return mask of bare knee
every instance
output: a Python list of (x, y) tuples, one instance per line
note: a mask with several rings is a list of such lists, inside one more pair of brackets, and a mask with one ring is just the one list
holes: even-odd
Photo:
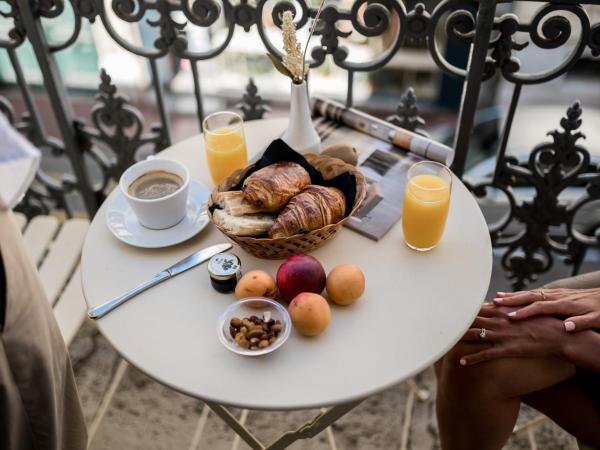
[(549, 387), (566, 379), (574, 374), (575, 370), (573, 365), (564, 361), (553, 358), (503, 358), (468, 366), (460, 366), (460, 360), (463, 356), (483, 350), (490, 344), (483, 343), (460, 342), (440, 360), (436, 373), (438, 380), (438, 388), (443, 395), (452, 396), (460, 396), (463, 400), (468, 397), (503, 398), (517, 397)]
[(436, 371), (436, 375), (438, 379), (438, 389), (441, 393), (450, 397), (459, 396), (457, 397), (468, 398), (478, 397), (482, 395), (489, 396), (500, 395), (499, 388), (504, 382), (497, 372), (494, 371), (493, 362), (482, 363), (470, 366), (464, 366), (460, 365), (460, 358), (471, 353), (485, 349), (488, 344), (478, 343), (466, 343), (458, 342), (437, 364)]

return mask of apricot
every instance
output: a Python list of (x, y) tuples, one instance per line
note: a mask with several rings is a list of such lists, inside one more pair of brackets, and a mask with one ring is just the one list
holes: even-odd
[(333, 268), (328, 275), (326, 282), (326, 289), (330, 299), (335, 303), (339, 305), (350, 305), (357, 301), (363, 295), (365, 288), (365, 277), (361, 269), (354, 265), (350, 264), (341, 264)]
[[(243, 275), (236, 285), (235, 294), (238, 298), (261, 297), (275, 298), (277, 294), (277, 287), (274, 278), (267, 272), (260, 270), (252, 270)], [(261, 302), (249, 302), (247, 306), (256, 307), (261, 307), (265, 305)]]
[(313, 293), (305, 292), (297, 295), (291, 302), (288, 309), (290, 314), (293, 326), (302, 334), (306, 336), (316, 336), (323, 332), (329, 324), (331, 319), (331, 311), (328, 303), (321, 295)]

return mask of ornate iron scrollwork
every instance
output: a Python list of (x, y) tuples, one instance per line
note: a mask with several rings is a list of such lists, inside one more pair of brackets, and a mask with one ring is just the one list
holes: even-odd
[[(229, 45), (237, 25), (247, 32), (255, 25), (267, 50), (279, 56), (280, 52), (269, 39), (265, 30), (265, 11), (268, 0), (258, 0), (254, 3), (246, 0), (234, 3), (230, 0), (189, 0), (174, 2), (167, 0), (112, 0), (105, 6), (103, 0), (70, 0), (75, 23), (71, 34), (65, 41), (52, 47), (53, 51), (64, 49), (75, 42), (81, 30), (82, 17), (93, 23), (99, 17), (109, 35), (125, 50), (147, 58), (158, 58), (169, 52), (192, 61), (211, 59), (220, 54)], [(323, 64), (327, 55), (332, 55), (334, 64), (347, 71), (373, 71), (387, 64), (404, 41), (426, 41), (432, 55), (442, 70), (456, 76), (463, 76), (465, 71), (448, 63), (434, 40), (437, 27), (444, 23), (450, 39), (472, 39), (474, 19), (472, 11), (476, 8), (476, 2), (469, 0), (446, 0), (438, 5), (433, 12), (428, 12), (423, 4), (417, 4), (414, 9), (407, 11), (403, 2), (391, 0), (357, 0), (348, 11), (335, 5), (328, 5), (322, 13), (317, 35), (321, 36), (319, 44), (311, 48), (311, 66), (316, 67)], [(106, 10), (109, 6), (118, 19), (131, 23), (141, 22), (149, 11), (154, 11), (159, 18), (147, 22), (152, 26), (159, 28), (159, 36), (154, 43), (154, 48), (146, 48), (127, 41), (113, 25)], [(347, 47), (340, 44), (340, 38), (348, 38), (353, 32), (369, 38), (382, 36), (391, 30), (393, 23), (395, 35), (388, 42), (388, 47), (370, 61), (362, 62), (352, 62)], [(213, 26), (221, 16), (225, 20), (226, 34), (225, 40), (214, 48), (201, 52), (188, 51), (185, 33), (188, 23), (204, 28)], [(310, 18), (316, 17), (316, 9), (309, 6), (306, 0), (289, 1), (281, 0), (271, 8), (271, 19), (277, 26), (281, 25), (280, 15), (286, 9), (300, 14), (297, 24), (298, 29), (308, 25)], [(64, 0), (36, 0), (36, 10), (38, 15), (48, 18), (57, 17), (65, 11)], [(24, 38), (24, 29), (20, 27), (14, 6), (10, 12), (1, 14), (15, 18), (14, 41)], [(171, 15), (181, 10), (187, 22), (177, 22)], [(352, 30), (342, 31), (338, 26), (343, 22), (352, 24)], [(450, 18), (443, 19), (447, 13), (452, 13)], [(13, 6), (17, 0), (7, 0)]]
[(155, 153), (166, 146), (160, 124), (153, 126), (150, 133), (144, 134), (144, 122), (141, 113), (135, 108), (129, 104), (126, 97), (118, 94), (116, 86), (112, 82), (110, 77), (103, 68), (100, 75), (99, 93), (96, 97), (97, 101), (91, 111), (91, 120), (96, 128), (88, 127), (81, 121), (76, 122), (78, 139), (85, 152), (90, 155), (100, 168), (102, 173), (102, 180), (95, 188), (99, 201), (104, 198), (106, 189), (111, 181), (116, 183), (124, 171), (135, 162), (141, 148), (150, 146), (150, 152)]
[(420, 43), (426, 39), (431, 17), (431, 15), (426, 11), (424, 3), (418, 3), (413, 10), (408, 13), (406, 22), (408, 35), (407, 40), (412, 43)]
[(491, 54), (486, 61), (486, 65), (491, 65), (492, 67), (486, 67), (486, 74), (492, 75), (494, 71), (493, 67), (499, 67), (505, 76), (509, 76), (520, 69), (520, 61), (513, 55), (513, 51), (519, 51), (528, 46), (528, 42), (522, 43), (518, 43), (514, 41), (514, 34), (518, 31), (519, 25), (517, 16), (513, 14), (506, 14), (499, 19), (497, 27), (499, 32), (498, 36), (490, 41), (490, 47), (492, 50)]
[[(486, 197), (492, 188), (500, 190), (506, 197), (508, 204), (508, 213), (490, 228), (493, 246), (507, 248), (502, 257), (502, 266), (507, 271), (515, 289), (521, 289), (553, 266), (554, 254), (565, 256), (566, 261), (574, 266), (574, 272), (578, 271), (588, 246), (600, 244), (600, 236), (596, 233), (597, 225), (592, 224), (589, 229), (578, 229), (575, 224), (576, 215), (589, 203), (600, 199), (600, 171), (590, 163), (590, 153), (578, 143), (585, 136), (580, 132), (582, 109), (578, 100), (567, 109), (566, 115), (560, 121), (561, 128), (548, 133), (553, 141), (540, 144), (533, 149), (527, 161), (520, 163), (515, 157), (507, 157), (504, 164), (498, 168), (498, 175), (495, 180), (470, 186), (475, 195), (480, 198)], [(578, 187), (582, 192), (578, 199), (572, 202), (561, 201), (561, 196), (567, 188)], [(520, 200), (515, 192), (516, 186), (533, 186), (534, 196), (526, 200)], [(565, 231), (561, 233), (561, 226)]]
[(213, 0), (194, 0), (190, 9), (189, 2), (183, 2), (183, 10), (186, 17), (189, 21), (195, 25), (203, 27), (208, 27), (214, 24), (218, 19), (221, 13), (221, 8), (218, 3)]
[(168, 0), (157, 0), (154, 6), (156, 10), (159, 14), (159, 18), (155, 20), (147, 20), (148, 24), (154, 27), (159, 27), (160, 31), (160, 36), (154, 42), (154, 47), (166, 53), (172, 46), (176, 54), (182, 54), (187, 48), (187, 41), (183, 31), (186, 27), (186, 23), (179, 23), (172, 18), (170, 13), (171, 9)]
[(242, 102), (236, 105), (236, 108), (241, 109), (244, 120), (248, 121), (253, 120), (262, 119), (266, 113), (270, 112), (270, 108), (264, 100), (261, 95), (258, 94), (258, 90), (252, 78), (250, 78), (245, 90), (243, 97)]
[(16, 0), (5, 0), (9, 8), (8, 11), (0, 11), (0, 16), (5, 18), (12, 19), (13, 23), (13, 27), (7, 33), (8, 40), (0, 39), (0, 47), (5, 48), (15, 48), (22, 44), (26, 36), (26, 31), (24, 27), (18, 5)]
[(99, 9), (94, 0), (73, 0), (72, 3), (73, 9), (77, 12), (79, 16), (84, 17), (92, 23), (96, 20), (95, 19), (99, 13)]
[[(508, 14), (495, 18), (493, 28), (498, 32), (498, 36), (490, 41), (491, 56), (487, 58), (485, 77), (490, 78), (498, 68), (504, 78), (510, 82), (524, 84), (537, 84), (552, 80), (563, 74), (575, 65), (587, 46), (597, 55), (600, 50), (600, 37), (599, 24), (591, 26), (589, 17), (584, 8), (579, 4), (549, 3), (540, 7), (530, 22), (522, 22), (515, 14)], [(531, 43), (544, 50), (557, 49), (572, 41), (572, 48), (566, 57), (556, 66), (538, 73), (522, 73), (519, 59), (513, 53), (523, 49)], [(570, 20), (563, 15), (567, 12), (576, 18), (580, 28), (579, 36), (573, 40), (573, 28)], [(517, 43), (513, 36), (518, 32), (525, 33), (529, 36), (530, 42)]]
[(38, 0), (32, 4), (37, 14), (42, 17), (49, 18), (54, 18), (59, 16), (64, 10), (64, 0)]
[(422, 128), (425, 124), (424, 118), (419, 116), (417, 102), (417, 98), (412, 87), (409, 87), (403, 94), (400, 99), (399, 105), (397, 106), (395, 114), (386, 118), (387, 121), (398, 126), (425, 136), (428, 136), (427, 132)]
[(240, 3), (235, 6), (232, 13), (235, 24), (243, 28), (245, 32), (249, 32), (252, 25), (256, 24), (257, 21), (256, 10), (254, 6), (248, 3), (248, 0), (240, 0)]
[(339, 30), (336, 26), (336, 22), (340, 20), (342, 16), (334, 7), (329, 6), (324, 8), (321, 14), (319, 23), (315, 30), (315, 36), (321, 36), (321, 45), (312, 49), (311, 54), (314, 66), (321, 65), (324, 61), (327, 54), (331, 54), (335, 61), (344, 61), (348, 55), (348, 50), (344, 47), (339, 47), (339, 38), (345, 38), (351, 35), (351, 31), (344, 32)]

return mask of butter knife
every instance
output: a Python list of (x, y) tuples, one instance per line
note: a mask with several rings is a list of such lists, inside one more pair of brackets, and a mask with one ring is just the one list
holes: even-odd
[(139, 285), (123, 294), (100, 305), (89, 309), (88, 316), (93, 319), (99, 319), (130, 299), (150, 288), (203, 263), (216, 254), (223, 252), (232, 248), (232, 244), (228, 243), (217, 244), (194, 253), (162, 271)]

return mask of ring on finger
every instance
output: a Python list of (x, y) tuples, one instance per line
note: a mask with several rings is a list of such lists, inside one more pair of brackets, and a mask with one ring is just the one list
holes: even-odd
[(480, 330), (479, 336), (481, 340), (486, 340), (486, 329), (482, 327)]
[(543, 289), (539, 289), (538, 291), (541, 296), (543, 301), (546, 301), (547, 299), (546, 295)]

